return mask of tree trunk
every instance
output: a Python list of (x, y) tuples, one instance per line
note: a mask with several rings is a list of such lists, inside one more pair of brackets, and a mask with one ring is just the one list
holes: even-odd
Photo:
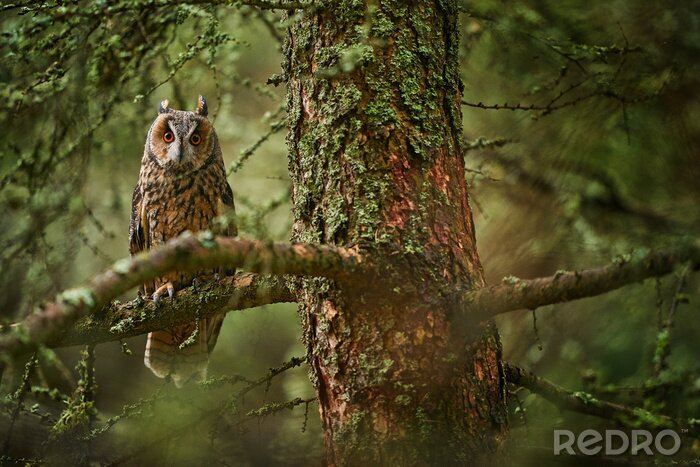
[(297, 284), (300, 312), (313, 383), (318, 394), (329, 465), (488, 464), (508, 428), (499, 337), (490, 322), (479, 327), (467, 340), (453, 331), (450, 320), (450, 296), (483, 285), (482, 269), (476, 249), (471, 210), (468, 203), (461, 144), (460, 80), (458, 73), (458, 13), (455, 1), (341, 1), (314, 2), (319, 9), (292, 19), (285, 49), (285, 71), (288, 81), (289, 144), (295, 221), (294, 240), (356, 247), (382, 267), (382, 275), (362, 283), (341, 283), (320, 279), (303, 279)]

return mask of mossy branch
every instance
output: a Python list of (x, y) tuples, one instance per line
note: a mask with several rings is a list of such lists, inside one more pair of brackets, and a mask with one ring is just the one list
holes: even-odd
[(230, 311), (241, 310), (264, 305), (277, 303), (294, 302), (295, 298), (282, 278), (251, 273), (239, 273), (234, 277), (228, 277), (220, 281), (205, 284), (197, 288), (188, 288), (178, 292), (175, 301), (165, 300), (155, 306), (152, 301), (137, 299), (126, 303), (114, 302), (99, 312), (84, 317), (47, 344), (52, 347), (59, 347), (93, 343), (101, 343), (118, 340), (193, 321), (196, 315), (203, 318)]
[(698, 427), (694, 420), (682, 421), (676, 420), (664, 415), (655, 414), (641, 408), (628, 406), (598, 399), (587, 393), (570, 391), (555, 384), (524, 369), (503, 361), (504, 378), (507, 382), (527, 389), (532, 392), (541, 396), (562, 410), (568, 410), (610, 420), (628, 428), (665, 429), (688, 429), (693, 435), (698, 435)]
[(683, 293), (687, 283), (689, 269), (685, 268), (679, 272), (676, 288), (671, 301), (668, 312), (664, 318), (661, 309), (659, 309), (659, 317), (658, 330), (653, 361), (653, 378), (658, 380), (663, 371), (668, 370), (668, 360), (671, 350), (670, 342), (671, 338), (671, 332), (673, 328), (676, 311), (681, 303), (688, 303), (688, 296)]
[(249, 411), (246, 415), (250, 417), (263, 417), (287, 409), (292, 409), (297, 406), (304, 404), (308, 404), (316, 401), (316, 397), (306, 398), (302, 398), (298, 397), (294, 399), (286, 402), (274, 402), (266, 404), (263, 406)]
[[(161, 247), (115, 263), (107, 270), (95, 276), (85, 286), (61, 292), (54, 302), (44, 304), (33, 311), (23, 321), (3, 330), (8, 332), (0, 336), (0, 352), (14, 354), (27, 351), (40, 345), (59, 342), (64, 332), (75, 322), (91, 313), (104, 310), (115, 297), (145, 282), (161, 276), (170, 271), (190, 272), (210, 268), (232, 267), (265, 274), (284, 274), (325, 277), (343, 281), (361, 273), (362, 258), (353, 250), (323, 245), (263, 242), (212, 236), (211, 232), (203, 232), (196, 236), (185, 234), (168, 242)], [(74, 339), (78, 340), (75, 331), (67, 334)], [(189, 318), (193, 317), (197, 307), (193, 307)], [(124, 328), (122, 332), (132, 332)]]
[(459, 307), (466, 311), (466, 315), (471, 317), (470, 321), (487, 319), (505, 312), (521, 309), (535, 309), (542, 306), (595, 296), (653, 277), (669, 274), (684, 264), (690, 263), (693, 269), (700, 267), (700, 247), (696, 244), (690, 244), (679, 248), (621, 256), (615, 259), (612, 264), (602, 267), (577, 271), (558, 272), (552, 276), (527, 280), (515, 278), (506, 278), (502, 283), (463, 294), (458, 300)]
[[(248, 6), (263, 10), (284, 10), (289, 11), (309, 9), (314, 7), (313, 2), (305, 2), (289, 1), (285, 2), (277, 1), (255, 0), (191, 0), (184, 2), (177, 0), (145, 0), (141, 2), (118, 2), (114, 5), (105, 5), (104, 10), (108, 13), (114, 13), (126, 11), (142, 10), (147, 8), (172, 7), (184, 4), (207, 6), (227, 5), (228, 6)], [(0, 6), (0, 12), (16, 9), (19, 9), (21, 14), (26, 14), (36, 11), (44, 10), (62, 6), (60, 1), (53, 3), (37, 2), (33, 0), (29, 1), (22, 1)]]

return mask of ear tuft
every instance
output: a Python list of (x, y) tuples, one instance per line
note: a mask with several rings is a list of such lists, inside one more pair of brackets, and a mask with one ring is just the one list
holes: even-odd
[(197, 107), (195, 112), (200, 115), (206, 117), (208, 114), (208, 108), (207, 103), (204, 97), (200, 95), (198, 99)]
[(160, 114), (170, 112), (169, 103), (168, 99), (164, 99), (160, 104), (158, 109), (158, 113)]

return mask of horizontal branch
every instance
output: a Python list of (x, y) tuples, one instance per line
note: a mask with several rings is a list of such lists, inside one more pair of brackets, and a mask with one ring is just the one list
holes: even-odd
[(286, 10), (290, 11), (310, 8), (314, 7), (313, 2), (294, 2), (290, 1), (286, 2), (276, 2), (257, 0), (239, 0), (238, 4), (252, 6), (260, 9), (277, 10)]
[(87, 315), (45, 345), (52, 347), (102, 343), (127, 338), (209, 317), (226, 312), (277, 303), (294, 302), (295, 298), (283, 278), (247, 273), (239, 273), (234, 277), (227, 277), (221, 281), (208, 283), (198, 287), (187, 288), (178, 292), (175, 300), (163, 300), (157, 306), (150, 300), (137, 299), (126, 303), (114, 302), (100, 312)]
[(34, 310), (21, 322), (11, 327), (11, 331), (0, 336), (0, 353), (10, 353), (25, 352), (39, 345), (57, 341), (62, 332), (82, 317), (106, 307), (112, 299), (143, 283), (173, 271), (190, 272), (211, 268), (231, 267), (264, 274), (283, 274), (326, 277), (342, 281), (362, 273), (360, 266), (362, 259), (356, 252), (348, 249), (324, 245), (260, 242), (213, 236), (210, 232), (203, 232), (197, 235), (184, 234), (160, 247), (114, 263), (109, 269), (93, 277), (85, 286), (65, 291), (57, 296), (54, 302), (46, 303)]
[(663, 428), (688, 429), (695, 433), (698, 431), (696, 425), (692, 420), (684, 421), (675, 420), (667, 416), (654, 414), (642, 408), (632, 407), (598, 399), (587, 393), (569, 391), (553, 383), (526, 370), (503, 361), (504, 374), (506, 382), (525, 388), (532, 392), (541, 396), (562, 410), (568, 410), (609, 420), (616, 422), (625, 427), (632, 428), (665, 429)]
[[(289, 11), (309, 9), (315, 8), (313, 2), (307, 2), (289, 1), (285, 2), (279, 1), (253, 0), (191, 0), (184, 2), (181, 0), (146, 0), (141, 2), (129, 2), (117, 3), (113, 5), (106, 3), (102, 10), (107, 13), (112, 14), (127, 11), (133, 11), (137, 10), (142, 11), (148, 8), (173, 7), (183, 4), (189, 4), (207, 6), (225, 5), (228, 6), (247, 6), (254, 7), (261, 10), (284, 10)], [(63, 2), (57, 1), (54, 3), (38, 2), (35, 0), (27, 0), (0, 6), (0, 12), (16, 9), (20, 9), (20, 14), (27, 14), (36, 11), (44, 11), (61, 6)]]
[(690, 262), (695, 270), (700, 264), (700, 248), (696, 245), (688, 245), (680, 248), (637, 255), (630, 255), (619, 258), (611, 264), (603, 267), (578, 271), (557, 272), (554, 276), (526, 280), (515, 278), (507, 278), (500, 284), (465, 293), (458, 300), (458, 306), (474, 319), (483, 320), (505, 312), (521, 309), (535, 309), (542, 306), (599, 295), (648, 278), (668, 274), (683, 264)]

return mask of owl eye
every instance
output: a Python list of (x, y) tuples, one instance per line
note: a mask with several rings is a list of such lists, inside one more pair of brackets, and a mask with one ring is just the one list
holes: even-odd
[(202, 139), (200, 135), (197, 133), (193, 133), (190, 138), (190, 141), (192, 145), (196, 145), (195, 146), (200, 144)]
[(166, 143), (171, 143), (173, 142), (175, 138), (173, 132), (169, 131), (168, 131), (164, 133), (163, 138)]

